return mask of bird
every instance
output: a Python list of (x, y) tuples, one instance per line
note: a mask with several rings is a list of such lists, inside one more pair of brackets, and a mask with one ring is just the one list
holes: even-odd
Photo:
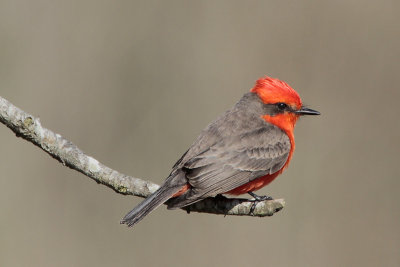
[(214, 197), (225, 194), (234, 195), (248, 194), (257, 200), (273, 199), (268, 196), (258, 196), (254, 192), (270, 183), (286, 169), (291, 159), (295, 148), (294, 129), (296, 122), (301, 115), (321, 115), (318, 111), (305, 107), (298, 93), (285, 82), (275, 78), (265, 76), (257, 80), (253, 88), (248, 92), (230, 109), (221, 115), (204, 129), (189, 148), (174, 165), (171, 172), (159, 189), (149, 196), (123, 217), (120, 223), (131, 227), (135, 225), (156, 208), (165, 203), (168, 209), (175, 209), (184, 207), (209, 197)]

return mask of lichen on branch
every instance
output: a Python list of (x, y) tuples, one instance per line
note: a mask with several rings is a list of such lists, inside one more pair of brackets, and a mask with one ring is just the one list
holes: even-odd
[[(151, 182), (123, 174), (106, 166), (98, 161), (94, 158), (85, 154), (75, 145), (60, 135), (42, 126), (40, 120), (15, 106), (5, 99), (0, 96), (0, 121), (10, 129), (18, 136), (30, 142), (39, 147), (51, 156), (56, 159), (64, 165), (81, 173), (121, 194), (142, 197), (147, 197), (158, 189), (158, 185)], [(258, 217), (271, 216), (283, 208), (285, 204), (284, 199), (279, 199), (263, 201), (258, 202), (252, 212), (251, 211), (254, 202), (247, 199), (235, 198), (215, 197), (217, 198), (208, 198), (183, 208), (188, 212), (198, 212), (216, 214), (246, 216), (256, 216)]]

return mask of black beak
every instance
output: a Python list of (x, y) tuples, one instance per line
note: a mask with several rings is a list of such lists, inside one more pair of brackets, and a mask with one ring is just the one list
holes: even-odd
[(302, 106), (299, 110), (295, 110), (294, 113), (298, 115), (320, 115), (320, 112), (319, 112), (315, 110), (303, 107)]

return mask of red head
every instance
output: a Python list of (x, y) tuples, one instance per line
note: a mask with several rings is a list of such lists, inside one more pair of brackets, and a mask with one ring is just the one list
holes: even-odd
[(297, 92), (286, 83), (277, 79), (265, 77), (258, 80), (251, 92), (256, 93), (265, 104), (271, 106), (273, 111), (271, 114), (264, 114), (263, 118), (267, 121), (279, 127), (287, 133), (294, 145), (293, 129), (298, 117), (302, 115), (317, 115), (321, 114), (317, 111), (303, 107), (302, 102)]
[(289, 86), (286, 82), (276, 79), (268, 77), (257, 79), (255, 87), (250, 91), (256, 93), (262, 100), (266, 104), (284, 103), (290, 106), (294, 109), (300, 109), (302, 106), (302, 102), (299, 96), (295, 90)]

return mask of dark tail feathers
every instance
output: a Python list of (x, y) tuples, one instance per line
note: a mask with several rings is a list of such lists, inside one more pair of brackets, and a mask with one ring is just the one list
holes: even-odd
[(186, 178), (185, 178), (178, 174), (179, 175), (168, 177), (164, 184), (154, 193), (148, 197), (132, 210), (124, 216), (120, 223), (125, 224), (130, 227), (134, 226), (136, 224), (152, 211), (161, 205), (165, 202), (181, 189), (186, 183)]

